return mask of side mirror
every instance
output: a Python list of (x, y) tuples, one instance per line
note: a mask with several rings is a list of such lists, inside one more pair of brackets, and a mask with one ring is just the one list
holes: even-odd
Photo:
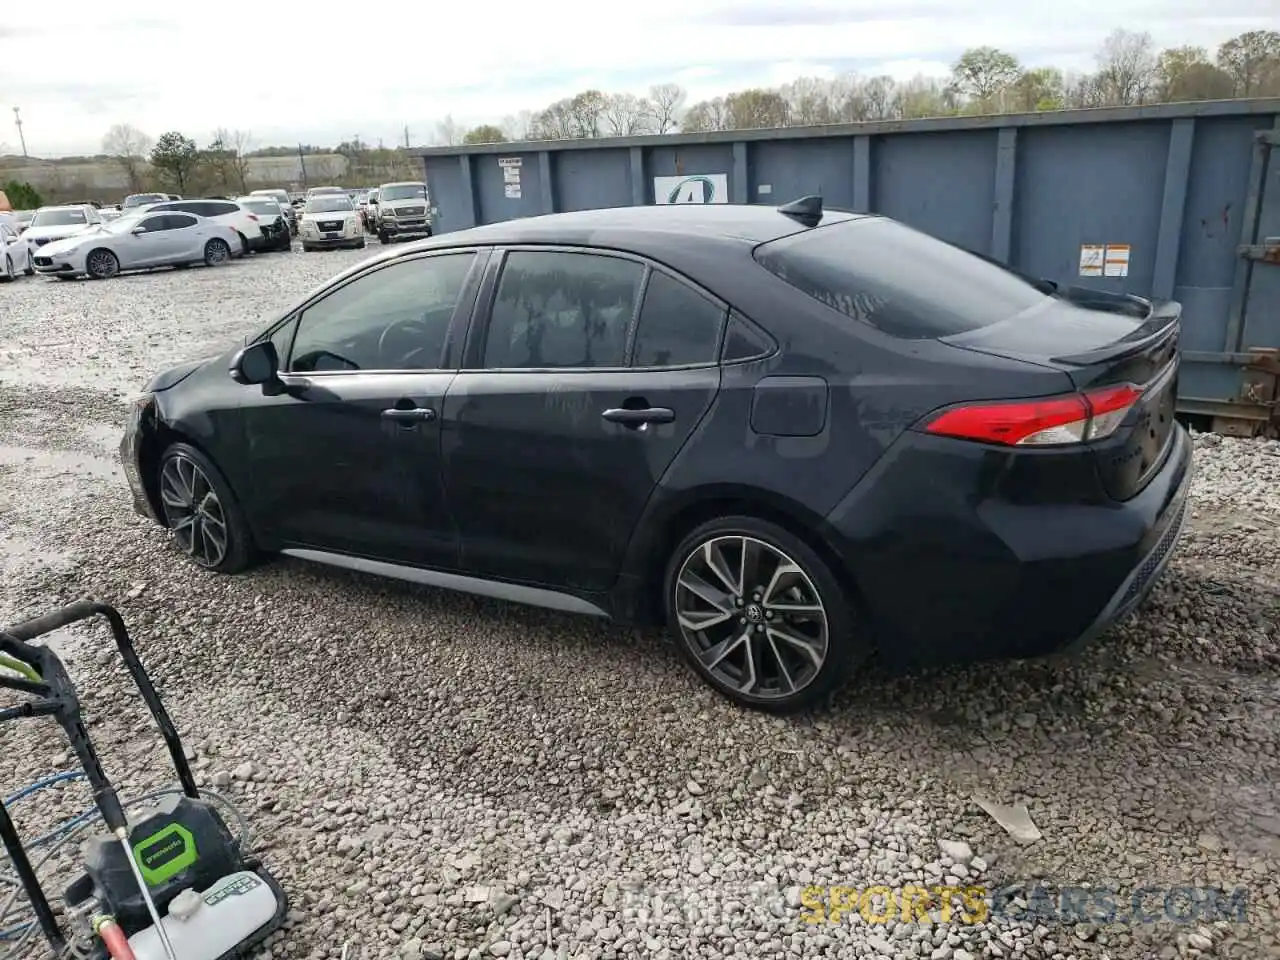
[(270, 383), (278, 378), (279, 358), (274, 344), (269, 340), (263, 340), (249, 345), (238, 351), (232, 359), (229, 368), (230, 377), (238, 383), (245, 385), (257, 385)]
[(136, 235), (140, 235), (148, 232), (146, 228), (140, 226), (131, 230), (131, 233), (136, 236)]

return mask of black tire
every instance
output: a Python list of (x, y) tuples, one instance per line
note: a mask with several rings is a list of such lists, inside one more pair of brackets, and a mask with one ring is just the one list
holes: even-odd
[(114, 253), (104, 248), (98, 248), (90, 251), (86, 258), (86, 271), (89, 277), (96, 280), (107, 279), (118, 275), (120, 270), (119, 260)]
[[(258, 558), (252, 534), (240, 504), (219, 469), (198, 449), (184, 442), (177, 442), (166, 448), (159, 461), (156, 478), (163, 506), (162, 518), (174, 537), (175, 545), (202, 569), (225, 574), (234, 574), (247, 569)], [(223, 548), (214, 561), (200, 549), (187, 549), (180, 533), (173, 531), (179, 512), (165, 503), (166, 471), (171, 468), (184, 472), (194, 466), (216, 500), (217, 512), (226, 535)], [(196, 489), (198, 499), (204, 487), (197, 482)], [(215, 511), (210, 505), (208, 511), (211, 518)], [(208, 525), (212, 521), (200, 521)]]
[(302, 247), (303, 252), (313, 252), (314, 247), (303, 242)]
[(248, 256), (251, 251), (248, 239), (243, 233), (237, 233), (240, 239), (242, 248), (241, 252), (242, 256)]
[[(666, 623), (681, 654), (693, 671), (712, 687), (740, 705), (776, 714), (796, 713), (818, 705), (847, 680), (853, 670), (869, 656), (870, 644), (857, 634), (858, 622), (853, 598), (825, 560), (805, 542), (777, 524), (749, 516), (730, 516), (705, 522), (688, 534), (677, 546), (668, 561), (663, 582)], [(789, 680), (804, 678), (805, 682), (790, 692), (760, 686), (759, 693), (736, 689), (733, 679), (712, 671), (698, 655), (708, 649), (713, 639), (710, 631), (685, 631), (677, 615), (679, 598), (686, 591), (676, 583), (687, 561), (696, 565), (705, 544), (720, 538), (747, 538), (788, 559), (801, 571), (806, 594), (812, 589), (825, 617), (825, 650), (820, 664), (805, 678), (813, 658), (787, 670), (773, 669), (773, 676), (785, 675)], [(739, 629), (758, 645), (762, 641), (751, 630), (753, 622), (769, 647), (753, 647), (760, 651), (764, 668), (779, 661), (770, 651), (780, 648), (790, 657), (797, 649), (774, 640), (764, 619), (766, 606), (752, 602), (753, 588), (748, 584), (741, 603), (733, 602), (743, 613), (722, 627), (725, 637), (737, 638)], [(720, 660), (727, 672), (737, 670), (731, 655)], [(763, 676), (767, 671), (756, 670), (753, 656), (751, 677)], [(776, 623), (785, 627), (790, 614), (783, 612)], [(811, 614), (805, 622), (815, 624)]]
[(391, 240), (390, 236), (384, 231), (379, 230), (378, 234), (378, 238), (380, 243), (384, 245), (389, 244)]
[(16, 279), (13, 271), (12, 260), (10, 256), (6, 254), (5, 261), (5, 269), (0, 275), (0, 282), (11, 282)]
[(276, 249), (279, 252), (288, 252), (292, 250), (292, 240), (288, 233), (286, 233), (281, 241), (277, 244)]
[(34, 276), (36, 272), (29, 259), (28, 265), (23, 272), (25, 276), (29, 277)]
[(225, 241), (216, 237), (207, 241), (204, 250), (204, 263), (208, 266), (213, 267), (227, 264), (231, 259), (231, 250), (229, 244)]

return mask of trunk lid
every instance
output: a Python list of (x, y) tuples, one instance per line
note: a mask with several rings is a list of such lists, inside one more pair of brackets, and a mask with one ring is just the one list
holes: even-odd
[(1175, 435), (1175, 413), (1178, 378), (1181, 305), (1175, 301), (1157, 300), (1072, 287), (1058, 287), (1043, 304), (1001, 322), (940, 339), (953, 347), (1031, 363), (1064, 372), (1081, 392), (1129, 383), (1143, 391), (1114, 435), (1093, 448), (1102, 481), (1110, 496), (1123, 501), (1139, 493), (1159, 469)]

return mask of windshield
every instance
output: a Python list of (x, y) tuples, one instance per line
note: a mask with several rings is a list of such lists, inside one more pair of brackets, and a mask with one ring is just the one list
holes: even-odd
[(324, 213), (350, 211), (354, 209), (351, 200), (344, 195), (325, 195), (310, 198), (306, 207), (307, 212)]
[(132, 195), (126, 198), (123, 205), (127, 209), (161, 201), (168, 198), (162, 194), (142, 194), (140, 195)]
[(939, 338), (969, 332), (1009, 318), (1047, 302), (1048, 295), (1026, 277), (988, 259), (894, 221), (868, 217), (817, 228), (762, 244), (753, 254), (758, 263), (783, 280), (853, 320), (860, 321), (893, 336), (908, 339)]
[(279, 204), (275, 200), (267, 199), (258, 199), (251, 198), (239, 200), (239, 204), (253, 213), (269, 216), (278, 216), (281, 211)]
[(37, 212), (31, 222), (32, 227), (60, 226), (73, 225), (82, 225), (87, 223), (88, 219), (84, 210), (78, 209), (48, 209)]
[(426, 188), (424, 184), (407, 184), (380, 188), (378, 195), (379, 202), (412, 199), (426, 199)]

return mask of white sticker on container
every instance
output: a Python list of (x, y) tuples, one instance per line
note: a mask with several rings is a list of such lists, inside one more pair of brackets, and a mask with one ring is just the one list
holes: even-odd
[(1079, 271), (1079, 277), (1095, 277), (1103, 275), (1106, 246), (1101, 244), (1082, 244), (1080, 248)]
[(1105, 252), (1104, 276), (1109, 277), (1127, 277), (1129, 269), (1130, 253), (1130, 244), (1107, 244)]

